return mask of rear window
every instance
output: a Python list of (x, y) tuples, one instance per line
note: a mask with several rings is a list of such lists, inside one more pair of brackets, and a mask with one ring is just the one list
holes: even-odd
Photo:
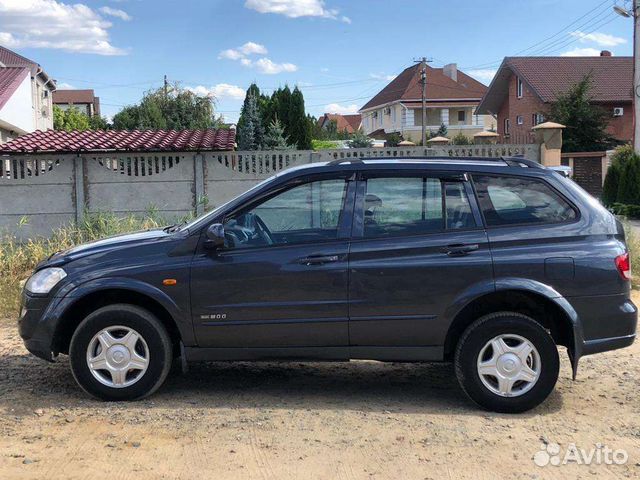
[(479, 203), (488, 226), (553, 223), (560, 223), (574, 220), (577, 216), (575, 209), (545, 182), (541, 180), (532, 178), (484, 175), (474, 175), (473, 178), (478, 196)]

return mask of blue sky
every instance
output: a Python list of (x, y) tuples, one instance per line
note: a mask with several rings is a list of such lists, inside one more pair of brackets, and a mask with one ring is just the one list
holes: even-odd
[(0, 43), (38, 62), (62, 87), (93, 88), (101, 99), (103, 115), (111, 116), (125, 105), (137, 102), (145, 90), (163, 85), (163, 74), (184, 86), (215, 95), (218, 110), (229, 122), (237, 119), (245, 88), (253, 81), (268, 92), (284, 84), (301, 86), (309, 113), (317, 115), (325, 111), (350, 113), (360, 107), (398, 73), (422, 55), (432, 59), (432, 67), (455, 62), (459, 68), (487, 84), (503, 56), (516, 54), (555, 55), (570, 54), (593, 55), (605, 48), (617, 55), (632, 55), (632, 21), (613, 14), (612, 5), (624, 5), (628, 0), (337, 0), (83, 0), (81, 4), (63, 0), (0, 0)]

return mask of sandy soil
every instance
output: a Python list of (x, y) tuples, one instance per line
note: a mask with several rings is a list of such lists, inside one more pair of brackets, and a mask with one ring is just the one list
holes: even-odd
[[(104, 403), (90, 399), (74, 384), (66, 357), (50, 365), (26, 353), (12, 320), (0, 320), (0, 479), (168, 478), (175, 479), (463, 479), (640, 478), (640, 343), (623, 350), (582, 359), (577, 381), (571, 381), (569, 363), (563, 350), (560, 380), (553, 395), (533, 412), (511, 416), (481, 411), (465, 397), (457, 384), (451, 365), (414, 365), (355, 362), (344, 364), (214, 363), (194, 365), (186, 376), (175, 367), (164, 387), (149, 400), (131, 403)], [(589, 451), (598, 442), (612, 449), (625, 449), (629, 457), (626, 465), (583, 465), (537, 466), (532, 459), (544, 444), (560, 444), (562, 456), (571, 442)]]

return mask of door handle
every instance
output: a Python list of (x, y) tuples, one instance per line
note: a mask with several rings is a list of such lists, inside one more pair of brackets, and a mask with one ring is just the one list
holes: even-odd
[(339, 255), (310, 255), (310, 256), (299, 259), (298, 263), (309, 266), (314, 265), (320, 265), (328, 263), (337, 262), (339, 259)]
[(452, 244), (445, 247), (441, 249), (441, 252), (446, 254), (449, 256), (463, 256), (468, 254), (479, 249), (479, 244)]

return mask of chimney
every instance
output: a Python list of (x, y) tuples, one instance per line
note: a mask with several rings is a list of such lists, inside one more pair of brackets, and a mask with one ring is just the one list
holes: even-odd
[(452, 63), (444, 66), (443, 67), (443, 74), (448, 77), (452, 79), (453, 81), (457, 82), (457, 65), (456, 63)]
[(612, 55), (611, 51), (607, 50), (603, 50), (600, 52), (600, 56), (603, 57), (611, 57)]

